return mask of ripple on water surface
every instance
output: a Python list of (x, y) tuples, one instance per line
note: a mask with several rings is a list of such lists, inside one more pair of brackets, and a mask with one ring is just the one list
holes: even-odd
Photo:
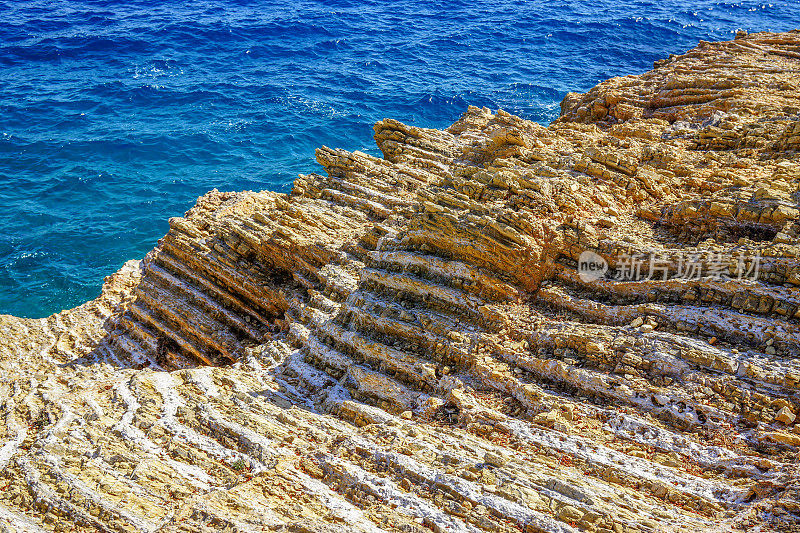
[(471, 104), (503, 109), (545, 124), (557, 116), (561, 97), (569, 90), (584, 91), (605, 78), (648, 70), (654, 60), (694, 46), (698, 40), (729, 39), (737, 29), (780, 31), (800, 26), (795, 1), (752, 2), (613, 0), (551, 2), (547, 1), (301, 1), (290, 4), (242, 0), (175, 2), (160, 0), (24, 0), (0, 2), (0, 189), (4, 208), (0, 215), (0, 313), (39, 317), (96, 297), (104, 278), (128, 259), (141, 257), (167, 229), (167, 218), (183, 213), (206, 190), (286, 189), (297, 173), (315, 170), (314, 149), (321, 144), (375, 153), (371, 124), (387, 116), (425, 127), (445, 127)]

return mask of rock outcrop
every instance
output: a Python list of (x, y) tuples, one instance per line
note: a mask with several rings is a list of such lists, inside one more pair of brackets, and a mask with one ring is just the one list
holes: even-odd
[[(375, 138), (384, 158), (322, 147), (316, 155), (326, 174), (301, 175), (290, 194), (212, 191), (198, 200), (149, 254), (109, 277), (99, 299), (41, 320), (0, 318), (0, 531), (458, 531), (535, 532), (796, 531), (800, 526), (799, 424), (800, 400), (800, 32), (742, 35), (657, 62), (649, 73), (608, 80), (583, 95), (568, 94), (560, 118), (547, 128), (501, 111), (471, 108), (446, 131), (423, 129), (388, 119), (375, 125)], [(586, 275), (581, 258), (588, 254), (610, 267), (607, 276)]]

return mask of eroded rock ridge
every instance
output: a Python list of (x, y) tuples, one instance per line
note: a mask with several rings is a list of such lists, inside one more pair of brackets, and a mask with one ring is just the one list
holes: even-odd
[[(706, 44), (656, 63), (650, 73), (607, 80), (585, 94), (567, 94), (560, 118), (547, 128), (501, 111), (471, 108), (446, 131), (423, 129), (388, 119), (375, 124), (375, 138), (384, 158), (322, 147), (316, 156), (326, 173), (300, 176), (289, 195), (269, 192), (208, 193), (183, 217), (170, 219), (170, 231), (141, 262), (131, 262), (109, 278), (99, 299), (39, 321), (0, 316), (0, 528), (9, 531), (461, 531), (532, 532), (797, 531), (800, 520), (798, 466), (800, 389), (800, 33), (738, 35), (734, 41)], [(593, 252), (619, 275), (632, 257), (658, 258), (657, 276), (581, 276), (581, 254)]]

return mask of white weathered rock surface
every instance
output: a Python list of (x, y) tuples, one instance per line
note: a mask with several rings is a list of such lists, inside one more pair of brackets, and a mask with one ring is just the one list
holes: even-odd
[[(39, 321), (0, 316), (0, 531), (525, 531), (614, 533), (729, 530), (793, 531), (800, 519), (797, 455), (800, 435), (794, 414), (800, 410), (800, 279), (798, 205), (800, 198), (800, 33), (748, 35), (731, 42), (702, 44), (640, 76), (615, 77), (583, 95), (568, 94), (561, 118), (546, 128), (500, 111), (472, 108), (447, 131), (421, 129), (386, 119), (374, 128), (384, 159), (321, 147), (316, 156), (328, 174), (301, 176), (289, 195), (266, 192), (209, 193), (171, 227), (156, 249), (108, 278), (102, 297)], [(737, 257), (764, 259), (756, 281), (701, 279), (584, 282), (575, 269), (579, 254), (592, 249), (615, 267), (620, 252), (653, 250), (672, 260), (663, 268), (674, 274), (680, 254), (714, 252), (734, 268)]]

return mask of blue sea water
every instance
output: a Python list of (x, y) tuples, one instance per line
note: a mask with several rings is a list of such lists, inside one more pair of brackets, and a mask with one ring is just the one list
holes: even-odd
[(800, 10), (796, 0), (749, 1), (621, 0), (568, 1), (476, 0), (342, 0), (273, 2), (238, 0), (0, 0), (0, 245), (0, 312), (38, 318), (98, 296), (103, 278), (129, 259), (142, 257), (168, 229), (167, 217), (183, 214), (206, 190), (287, 190), (297, 173), (317, 170), (313, 150), (321, 144), (375, 153), (371, 125), (385, 116), (425, 127), (445, 127), (471, 104), (503, 109), (546, 124), (557, 116), (560, 101), (567, 91), (584, 91), (605, 78), (648, 70), (654, 60), (694, 47), (698, 40), (731, 39), (737, 29), (778, 31), (800, 28)]

